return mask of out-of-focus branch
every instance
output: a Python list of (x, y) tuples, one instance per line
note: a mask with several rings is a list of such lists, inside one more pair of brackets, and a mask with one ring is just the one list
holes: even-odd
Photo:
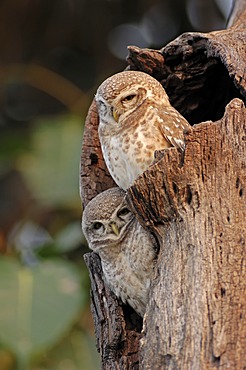
[(21, 81), (37, 89), (42, 91), (56, 99), (67, 107), (71, 113), (80, 114), (85, 112), (89, 102), (87, 95), (71, 82), (60, 75), (42, 66), (34, 64), (25, 65), (23, 64), (12, 64), (6, 67), (0, 66), (0, 81), (3, 83), (7, 83), (11, 79)]

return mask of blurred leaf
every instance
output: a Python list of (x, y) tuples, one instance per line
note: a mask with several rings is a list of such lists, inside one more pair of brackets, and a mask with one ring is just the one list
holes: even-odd
[(2, 370), (8, 370), (13, 368), (15, 361), (15, 360), (11, 353), (5, 349), (3, 347), (2, 349), (0, 344), (0, 368)]
[(1, 131), (0, 140), (0, 174), (4, 170), (8, 169), (12, 165), (12, 161), (16, 160), (16, 156), (24, 152), (25, 151), (30, 149), (30, 137), (29, 132), (27, 127), (20, 126), (22, 127), (15, 128), (11, 127), (11, 129), (6, 129), (3, 131)]
[(30, 188), (33, 191), (35, 198), (44, 204), (51, 206), (80, 207), (79, 190), (79, 165), (82, 137), (82, 131), (83, 127), (81, 118), (76, 116), (64, 116), (59, 118), (40, 121), (33, 132), (32, 143), (32, 152), (27, 152), (20, 157), (17, 164), (18, 169), (22, 172)]
[(93, 338), (85, 332), (77, 329), (73, 329), (69, 335), (60, 343), (47, 354), (41, 364), (32, 367), (33, 370), (80, 370), (84, 369), (89, 370), (100, 370), (99, 354), (97, 353), (95, 339)]
[(3, 302), (0, 312), (0, 338), (4, 345), (11, 349), (20, 361), (27, 363), (30, 358), (33, 354), (41, 351), (54, 344), (69, 328), (75, 320), (81, 306), (85, 301), (85, 297), (82, 290), (80, 289), (81, 277), (80, 271), (70, 263), (57, 260), (42, 263), (31, 269), (23, 267), (15, 261), (3, 257), (0, 261), (0, 302)]
[(81, 226), (81, 222), (74, 222), (69, 224), (58, 233), (55, 239), (56, 249), (58, 251), (62, 253), (70, 251), (74, 249), (83, 242), (85, 244), (86, 242), (82, 232)]

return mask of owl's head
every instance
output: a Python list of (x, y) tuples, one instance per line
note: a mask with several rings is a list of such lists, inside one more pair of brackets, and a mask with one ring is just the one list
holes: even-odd
[(85, 208), (83, 212), (82, 223), (82, 229), (90, 248), (95, 251), (99, 251), (104, 248), (115, 246), (123, 240), (127, 233), (132, 223), (135, 219), (135, 217), (129, 209), (125, 197), (125, 192), (121, 189), (116, 187), (107, 190), (101, 193), (91, 200)]
[(144, 102), (148, 101), (149, 103), (166, 105), (170, 104), (167, 94), (161, 84), (154, 78), (144, 72), (136, 71), (123, 71), (112, 76), (105, 80), (99, 87), (95, 96), (96, 101), (101, 124), (105, 124), (114, 126), (118, 122), (120, 123), (130, 115), (134, 113)]

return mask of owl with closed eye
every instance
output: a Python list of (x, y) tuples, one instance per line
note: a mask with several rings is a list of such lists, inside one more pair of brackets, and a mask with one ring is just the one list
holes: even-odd
[(83, 232), (88, 242), (89, 247), (100, 256), (104, 280), (111, 290), (121, 299), (123, 303), (127, 303), (143, 318), (148, 300), (148, 295), (150, 284), (155, 262), (157, 247), (154, 237), (146, 230), (142, 227), (128, 207), (125, 197), (125, 192), (119, 188), (112, 188), (101, 193), (91, 200), (85, 208), (83, 213), (82, 222), (82, 226)]
[(153, 163), (155, 151), (175, 147), (182, 151), (185, 149), (184, 130), (191, 127), (185, 118), (170, 104), (169, 99), (162, 85), (153, 77), (143, 72), (137, 71), (125, 71), (116, 74), (105, 80), (99, 87), (95, 96), (99, 117), (99, 126), (98, 130), (103, 156), (108, 169), (112, 177), (118, 186), (125, 190), (132, 185), (135, 179)]

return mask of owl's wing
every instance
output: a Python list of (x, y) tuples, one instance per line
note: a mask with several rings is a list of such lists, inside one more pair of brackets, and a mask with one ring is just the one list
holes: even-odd
[(162, 134), (165, 138), (172, 146), (177, 147), (183, 151), (185, 147), (184, 137), (183, 130), (190, 128), (190, 126), (186, 119), (173, 107), (166, 107), (158, 109), (159, 117), (159, 128)]

